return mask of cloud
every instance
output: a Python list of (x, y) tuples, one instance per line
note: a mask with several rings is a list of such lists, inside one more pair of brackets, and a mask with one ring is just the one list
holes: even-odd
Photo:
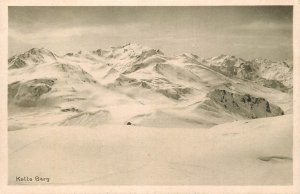
[(70, 27), (54, 28), (50, 28), (37, 30), (33, 32), (23, 32), (13, 28), (9, 28), (9, 37), (16, 40), (28, 41), (32, 43), (38, 43), (42, 40), (55, 40), (55, 41), (71, 39), (84, 36), (92, 36), (96, 35), (100, 37), (105, 37), (110, 36), (110, 37), (122, 35), (132, 35), (136, 33), (141, 29), (145, 28), (145, 24), (136, 23), (138, 24), (133, 24), (127, 23), (129, 24), (123, 24), (116, 26), (105, 25), (99, 26), (80, 26)]
[(273, 30), (280, 31), (288, 31), (292, 29), (292, 24), (288, 23), (282, 23), (268, 22), (256, 21), (254, 22), (237, 26), (233, 27), (234, 29), (243, 30), (251, 30), (260, 31), (264, 30), (273, 31)]
[(45, 47), (59, 54), (64, 54), (67, 52), (74, 52), (77, 50), (90, 50), (98, 48), (105, 48), (124, 44), (128, 42), (134, 42), (156, 48), (162, 49), (165, 53), (174, 54), (185, 52), (189, 52), (198, 53), (202, 55), (213, 56), (222, 53), (236, 53), (235, 55), (247, 56), (264, 55), (267, 57), (280, 58), (287, 54), (283, 51), (292, 49), (292, 24), (291, 9), (282, 12), (282, 18), (278, 13), (283, 11), (281, 7), (277, 11), (272, 7), (243, 7), (221, 8), (216, 7), (203, 9), (199, 7), (173, 8), (127, 8), (108, 8), (94, 9), (82, 8), (74, 10), (76, 8), (66, 8), (62, 9), (54, 8), (37, 8), (32, 9), (20, 8), (10, 10), (9, 31), (9, 52), (12, 54), (23, 52), (33, 47)]

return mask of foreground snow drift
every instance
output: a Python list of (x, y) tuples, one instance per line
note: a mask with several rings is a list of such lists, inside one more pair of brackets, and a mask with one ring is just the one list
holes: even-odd
[[(179, 184), (216, 185), (220, 184), (227, 185), (276, 185), (292, 184), (292, 115), (281, 116), (259, 119), (239, 121), (223, 124), (207, 129), (191, 128), (187, 129), (175, 128), (148, 128), (137, 126), (129, 126), (105, 125), (94, 128), (69, 127), (37, 128), (9, 131), (9, 184), (137, 184), (141, 185), (148, 184), (164, 184), (168, 185)], [(33, 177), (37, 176), (50, 178), (50, 182), (16, 182), (16, 177), (25, 177)]]

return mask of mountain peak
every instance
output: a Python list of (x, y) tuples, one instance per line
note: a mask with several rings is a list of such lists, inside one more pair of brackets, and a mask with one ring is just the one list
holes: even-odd
[(35, 55), (39, 54), (54, 55), (50, 50), (43, 48), (33, 48), (28, 51), (24, 53), (29, 53)]
[(57, 60), (56, 55), (50, 51), (44, 48), (33, 48), (27, 51), (22, 54), (13, 56), (8, 60), (9, 64), (9, 69), (21, 68), (26, 66), (30, 64), (39, 64), (51, 61), (53, 61)]
[(125, 45), (121, 48), (127, 49), (131, 49), (136, 51), (139, 50), (150, 50), (151, 48), (145, 46), (135, 43), (129, 43)]

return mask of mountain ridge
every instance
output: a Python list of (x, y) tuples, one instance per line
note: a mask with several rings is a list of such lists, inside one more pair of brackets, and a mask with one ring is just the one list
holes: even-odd
[[(38, 49), (34, 48), (20, 55), (16, 55), (8, 60), (9, 78), (9, 113), (12, 118), (17, 117), (16, 110), (33, 108), (40, 115), (46, 106), (49, 115), (57, 114), (56, 125), (84, 125), (93, 126), (109, 122), (116, 123), (132, 123), (136, 125), (151, 126), (156, 122), (155, 126), (169, 126), (171, 120), (178, 119), (178, 127), (209, 127), (230, 121), (251, 118), (290, 114), (292, 110), (292, 66), (291, 62), (282, 63), (256, 59), (257, 60), (249, 61), (229, 55), (221, 55), (210, 58), (203, 58), (191, 53), (185, 53), (172, 57), (165, 56), (161, 50), (147, 47), (137, 44), (130, 43), (125, 45), (108, 49), (98, 49), (94, 51), (80, 51), (76, 53), (70, 53), (60, 56), (44, 48)], [(218, 90), (230, 95), (237, 93), (248, 96), (253, 100), (254, 105), (260, 107), (253, 110), (246, 105), (238, 103), (242, 108), (227, 109), (233, 105), (215, 100), (223, 98)], [(267, 109), (262, 107), (270, 105), (279, 111), (269, 114)], [(14, 126), (22, 124), (21, 121), (11, 121)], [(77, 122), (75, 118), (81, 118), (83, 123)], [(128, 114), (124, 113), (123, 109), (131, 110)], [(212, 94), (216, 94), (217, 98), (211, 98)], [(235, 95), (234, 99), (243, 99)], [(49, 79), (50, 85), (44, 82)], [(30, 118), (27, 124), (32, 124)], [(65, 110), (81, 110), (79, 111), (67, 111)], [(95, 123), (91, 125), (87, 122)]]

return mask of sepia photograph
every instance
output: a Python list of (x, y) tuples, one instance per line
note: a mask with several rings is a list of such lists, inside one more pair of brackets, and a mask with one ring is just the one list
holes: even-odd
[(293, 130), (293, 66), (293, 5), (245, 6), (220, 6), (8, 6), (7, 11), (8, 42), (6, 67), (7, 71), (7, 129), (7, 184), (11, 186), (22, 185), (56, 186), (60, 185), (129, 186), (263, 186), (292, 186), (294, 177)]

